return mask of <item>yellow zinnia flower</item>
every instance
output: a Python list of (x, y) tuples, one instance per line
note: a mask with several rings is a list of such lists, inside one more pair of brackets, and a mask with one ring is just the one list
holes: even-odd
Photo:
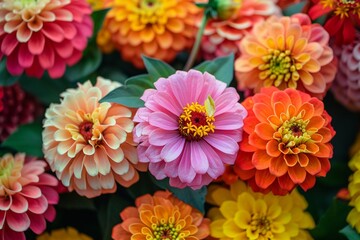
[(221, 186), (210, 186), (207, 201), (216, 206), (209, 211), (209, 217), (212, 221), (210, 226), (211, 236), (221, 240), (240, 239), (249, 239), (253, 240), (258, 239), (264, 240), (271, 239), (280, 239), (303, 240), (312, 239), (310, 234), (305, 230), (314, 228), (315, 224), (311, 215), (304, 211), (307, 207), (307, 203), (304, 197), (299, 194), (297, 190), (286, 196), (276, 196), (270, 193), (265, 195), (260, 193), (255, 193), (241, 181), (237, 181), (227, 189)]
[(349, 183), (348, 187), (350, 195), (350, 200), (351, 198), (349, 205), (353, 207), (354, 207), (350, 212), (347, 217), (347, 221), (351, 226), (355, 228), (358, 233), (360, 233), (360, 151), (358, 151), (352, 158), (349, 163), (349, 166), (352, 171), (354, 171), (353, 175), (351, 175), (349, 179)]

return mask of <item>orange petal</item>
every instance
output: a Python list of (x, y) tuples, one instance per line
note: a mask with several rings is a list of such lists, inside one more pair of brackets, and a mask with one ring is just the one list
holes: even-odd
[(309, 174), (314, 175), (318, 174), (321, 170), (321, 164), (318, 158), (310, 155), (309, 158), (309, 162), (307, 166), (306, 165), (305, 169)]
[(267, 148), (266, 144), (267, 146), (268, 141), (264, 140), (257, 135), (256, 133), (253, 133), (249, 135), (249, 144), (259, 149), (265, 150)]
[(161, 35), (157, 35), (156, 38), (159, 46), (163, 49), (167, 49), (171, 47), (173, 40), (173, 35), (166, 31)]
[(305, 143), (306, 147), (306, 148), (310, 153), (315, 154), (319, 151), (319, 146), (316, 144), (311, 142), (307, 142)]
[(280, 177), (284, 175), (288, 170), (288, 166), (287, 166), (283, 157), (284, 156), (280, 156), (276, 158), (272, 158), (270, 164), (269, 169), (270, 173), (276, 176), (276, 177)]
[(243, 134), (243, 138), (239, 145), (240, 149), (241, 150), (245, 152), (253, 152), (257, 150), (257, 148), (249, 144), (249, 135), (245, 133)]
[(259, 122), (259, 120), (255, 117), (249, 117), (249, 116), (244, 119), (244, 128), (245, 132), (249, 133), (249, 134), (253, 132), (256, 126)]
[(273, 139), (274, 128), (269, 124), (267, 123), (260, 123), (256, 125), (255, 129), (255, 133), (261, 138), (265, 140), (269, 140)]
[(329, 144), (318, 143), (317, 146), (319, 147), (319, 151), (313, 155), (317, 156), (316, 157), (324, 158), (328, 158), (332, 157), (333, 153), (333, 151), (331, 145)]
[(170, 19), (169, 19), (166, 25), (167, 28), (171, 31), (175, 33), (179, 33), (184, 30), (184, 24), (180, 19), (176, 19), (172, 18)]
[(272, 109), (271, 109), (269, 105), (262, 103), (255, 103), (253, 107), (253, 111), (255, 115), (259, 120), (261, 122), (267, 122), (267, 118), (272, 115), (274, 114)]
[(286, 163), (289, 167), (291, 167), (295, 166), (299, 159), (299, 158), (297, 154), (286, 154), (285, 156), (284, 154), (284, 159)]
[(255, 181), (258, 186), (263, 189), (265, 189), (269, 187), (274, 181), (276, 178), (275, 176), (271, 174), (268, 170), (257, 170), (255, 174)]
[(255, 151), (252, 157), (252, 162), (256, 169), (261, 170), (269, 168), (270, 162), (272, 158), (272, 157), (268, 155), (266, 151), (262, 150), (258, 150), (260, 151)]
[(311, 118), (306, 128), (306, 130), (315, 129), (319, 129), (323, 127), (325, 122), (324, 118), (320, 116), (315, 116)]
[(331, 140), (333, 136), (331, 130), (327, 128), (323, 128), (319, 129), (317, 133), (323, 137), (322, 139), (322, 143), (326, 143), (330, 141)]
[(314, 111), (314, 106), (312, 104), (308, 103), (304, 103), (299, 109), (297, 114), (298, 114), (302, 115), (300, 116), (303, 120), (307, 120), (313, 117)]
[(150, 42), (155, 38), (155, 34), (152, 28), (150, 27), (148, 27), (144, 29), (140, 32), (140, 37), (143, 42), (148, 43), (146, 42)]
[(271, 103), (274, 107), (274, 104), (277, 102), (281, 102), (283, 103), (285, 108), (286, 108), (291, 104), (291, 100), (288, 94), (285, 93), (287, 92), (281, 91), (276, 91), (278, 92), (274, 92), (272, 96)]
[(299, 159), (300, 160), (298, 160), (301, 167), (305, 167), (308, 166), (309, 163), (309, 159), (307, 155), (303, 153), (301, 153), (298, 155)]
[(286, 89), (285, 91), (288, 95), (292, 102), (292, 106), (293, 104), (297, 110), (298, 109), (302, 103), (303, 102), (300, 94), (297, 90), (290, 88)]
[(267, 142), (266, 147), (267, 154), (273, 157), (277, 157), (282, 153), (279, 150), (279, 145), (278, 141), (274, 140), (269, 140), (271, 141)]
[(305, 85), (309, 85), (313, 84), (314, 80), (313, 75), (306, 71), (303, 71), (302, 70), (298, 71), (298, 72), (300, 76), (300, 79), (303, 83)]
[(302, 183), (300, 185), (303, 190), (306, 191), (311, 188), (314, 187), (316, 180), (315, 176), (309, 175), (307, 175), (306, 180)]
[(286, 109), (283, 103), (281, 102), (275, 102), (273, 106), (275, 114), (276, 114), (276, 116), (280, 117), (281, 113), (283, 113), (287, 110)]
[(306, 177), (306, 173), (305, 169), (301, 167), (296, 167), (296, 166), (288, 169), (288, 172), (291, 179), (296, 185), (296, 183), (298, 184), (304, 182), (304, 181)]

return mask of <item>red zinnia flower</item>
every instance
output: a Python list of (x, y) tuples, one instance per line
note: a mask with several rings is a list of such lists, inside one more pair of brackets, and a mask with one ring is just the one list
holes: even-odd
[(243, 140), (240, 144), (240, 148), (234, 169), (242, 180), (247, 180), (253, 190), (265, 193), (271, 191), (275, 194), (283, 195), (289, 193), (299, 184), (302, 189), (306, 190), (314, 186), (316, 176), (325, 176), (330, 168), (329, 158), (333, 155), (333, 148), (330, 142), (335, 133), (330, 123), (331, 118), (324, 109), (322, 101), (303, 92), (290, 88), (282, 91), (272, 87), (262, 89), (259, 93), (246, 99), (243, 104), (248, 111), (248, 115), (244, 120), (244, 129)]
[(316, 19), (323, 15), (327, 15), (327, 19), (324, 27), (329, 33), (331, 37), (335, 37), (337, 44), (349, 44), (353, 42), (355, 38), (355, 29), (360, 26), (360, 0), (311, 0), (315, 4), (310, 9), (308, 13), (312, 19)]

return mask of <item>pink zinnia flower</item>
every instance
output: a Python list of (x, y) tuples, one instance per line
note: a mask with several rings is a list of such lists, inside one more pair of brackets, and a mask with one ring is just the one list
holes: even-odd
[(334, 46), (334, 51), (339, 60), (338, 70), (333, 84), (331, 89), (333, 93), (337, 100), (350, 110), (355, 111), (360, 111), (360, 34), (357, 34), (355, 39), (353, 43), (346, 45), (342, 45), (340, 49), (340, 47)]
[(238, 150), (237, 142), (241, 140), (243, 120), (247, 113), (242, 105), (238, 103), (239, 96), (234, 88), (226, 88), (226, 84), (218, 80), (213, 76), (207, 73), (203, 74), (195, 69), (188, 72), (179, 71), (167, 78), (161, 78), (154, 84), (156, 89), (150, 89), (145, 91), (141, 99), (145, 101), (145, 107), (138, 109), (133, 121), (140, 123), (134, 128), (134, 141), (139, 142), (138, 151), (140, 162), (150, 162), (149, 171), (158, 179), (170, 178), (170, 185), (181, 188), (189, 186), (195, 189), (202, 187), (218, 177), (225, 171), (225, 164), (233, 164)]
[(58, 203), (59, 198), (58, 194), (54, 188), (57, 186), (58, 182), (56, 178), (44, 172), (46, 165), (44, 161), (31, 158), (25, 158), (25, 154), (17, 154), (14, 156), (9, 153), (0, 158), (0, 237), (1, 240), (25, 240), (24, 232), (29, 228), (36, 234), (42, 233), (46, 227), (46, 220), (53, 221), (56, 214), (55, 209), (53, 205)]
[[(206, 59), (212, 59), (216, 57), (228, 55), (230, 53), (234, 53), (238, 57), (240, 53), (240, 50), (238, 46), (239, 43), (248, 32), (250, 32), (255, 24), (264, 20), (273, 15), (280, 15), (280, 10), (272, 0), (233, 0), (232, 2), (236, 9), (232, 9), (233, 14), (226, 19), (221, 18), (221, 8), (220, 11), (220, 17), (217, 19), (211, 19), (208, 23), (204, 32), (201, 46), (203, 57)], [(219, 0), (219, 3), (224, 4), (223, 0)]]
[(106, 102), (100, 103), (98, 101), (121, 84), (98, 77), (96, 85), (92, 85), (90, 81), (80, 84), (77, 89), (69, 89), (61, 94), (62, 99), (60, 104), (51, 104), (47, 110), (45, 116), (43, 136), (43, 144), (45, 157), (52, 170), (56, 172), (57, 176), (70, 191), (74, 190), (79, 194), (90, 198), (105, 193), (114, 193), (117, 188), (116, 182), (127, 187), (138, 181), (139, 177), (137, 170), (146, 170), (146, 164), (139, 164), (135, 144), (132, 139), (132, 132), (134, 124), (131, 118), (133, 114), (131, 110), (119, 104)]
[(52, 78), (59, 78), (64, 74), (66, 65), (72, 66), (79, 61), (87, 44), (87, 40), (92, 34), (93, 23), (90, 15), (91, 11), (90, 5), (84, 0), (13, 0), (4, 0), (0, 2), (0, 59), (6, 55), (6, 63), (8, 71), (13, 75), (20, 75), (25, 71), (27, 75), (40, 78), (46, 69)]

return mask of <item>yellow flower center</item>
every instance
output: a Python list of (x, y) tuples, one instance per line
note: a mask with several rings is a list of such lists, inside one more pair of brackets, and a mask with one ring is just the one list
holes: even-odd
[(206, 136), (210, 133), (214, 133), (215, 128), (214, 124), (215, 120), (213, 114), (211, 114), (210, 110), (207, 110), (205, 105), (201, 105), (197, 103), (187, 104), (187, 106), (183, 108), (183, 112), (179, 118), (179, 131), (182, 136), (186, 138), (186, 140), (191, 141), (195, 140), (197, 141)]
[(273, 234), (271, 230), (271, 220), (269, 220), (266, 216), (262, 216), (258, 214), (253, 214), (251, 218), (250, 227), (250, 231), (253, 233), (250, 235), (256, 235), (260, 236), (256, 239), (265, 239), (270, 240), (268, 239), (273, 239)]
[(286, 148), (291, 148), (297, 146), (298, 146), (310, 140), (311, 139), (311, 135), (306, 131), (306, 127), (309, 122), (309, 120), (305, 121), (296, 117), (292, 117), (291, 119), (284, 121), (282, 125), (275, 134), (274, 138), (283, 143), (285, 143)]
[(166, 223), (164, 224), (155, 225), (151, 228), (153, 229), (153, 234), (154, 238), (151, 240), (175, 240), (179, 239), (180, 236), (178, 235), (182, 235), (184, 234), (179, 234), (179, 232), (173, 224)]
[[(21, 176), (21, 171), (23, 167), (24, 163), (24, 158), (20, 158), (16, 159), (11, 154), (7, 154), (2, 157), (0, 157), (0, 186), (4, 186), (0, 189), (0, 197), (5, 196), (5, 197), (10, 195), (15, 194), (15, 192), (10, 190), (15, 186), (14, 184)], [(8, 188), (10, 191), (5, 190)]]
[(43, 9), (46, 5), (46, 4), (50, 2), (50, 0), (5, 0), (4, 3), (3, 7), (6, 9), (19, 10), (17, 11), (24, 9), (33, 9), (36, 13)]
[(358, 0), (321, 0), (321, 4), (322, 4), (324, 8), (329, 7), (334, 9), (335, 16), (336, 15), (340, 15), (341, 18), (348, 17), (349, 17), (349, 14), (360, 15), (360, 1)]
[(14, 165), (14, 161), (11, 159), (1, 159), (0, 166), (0, 178), (6, 179), (5, 178), (9, 177), (9, 176), (11, 173), (13, 169)]
[(267, 87), (274, 86), (278, 87), (285, 82), (289, 88), (297, 88), (297, 82), (300, 78), (298, 71), (302, 68), (302, 65), (294, 62), (296, 61), (291, 57), (291, 52), (288, 50), (282, 51), (270, 49), (269, 54), (262, 57), (264, 63), (258, 66), (258, 68), (260, 71), (259, 78), (264, 81), (264, 86)]

